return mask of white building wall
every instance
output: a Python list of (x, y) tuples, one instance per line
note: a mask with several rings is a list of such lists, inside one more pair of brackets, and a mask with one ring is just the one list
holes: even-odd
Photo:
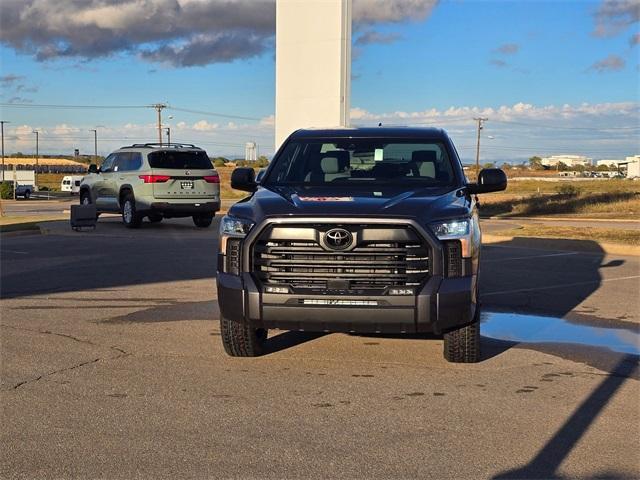
[(639, 178), (640, 176), (640, 160), (636, 160), (631, 162), (627, 165), (627, 170), (626, 177), (629, 178)]
[(2, 181), (12, 181), (16, 180), (17, 185), (35, 185), (35, 170), (18, 170), (8, 169), (3, 172), (0, 169), (0, 178), (2, 178)]
[(610, 166), (612, 165), (619, 166), (619, 164), (625, 164), (629, 162), (627, 160), (613, 159), (602, 159), (604, 160), (599, 160), (596, 162), (597, 166), (605, 165), (606, 166)]
[(569, 167), (580, 165), (586, 166), (591, 165), (592, 159), (588, 157), (579, 155), (556, 155), (554, 156), (546, 157), (541, 159), (541, 164), (547, 166), (556, 166), (560, 162), (564, 164)]
[(351, 59), (351, 0), (277, 0), (276, 9), (276, 74), (275, 145), (277, 149), (296, 128), (349, 126)]

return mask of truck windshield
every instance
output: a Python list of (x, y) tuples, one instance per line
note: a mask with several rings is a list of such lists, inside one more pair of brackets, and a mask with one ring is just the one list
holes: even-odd
[(212, 164), (206, 152), (202, 151), (157, 151), (149, 154), (148, 158), (151, 168), (156, 169), (212, 169)]
[(438, 141), (389, 141), (377, 139), (337, 139), (335, 140), (298, 140), (289, 142), (262, 183), (267, 186), (288, 185), (340, 185), (401, 184), (414, 183), (426, 186), (451, 186), (455, 179), (451, 162), (445, 145)]

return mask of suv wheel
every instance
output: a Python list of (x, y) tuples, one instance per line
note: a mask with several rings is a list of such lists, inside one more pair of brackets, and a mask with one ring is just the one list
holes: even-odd
[(122, 218), (124, 225), (128, 228), (137, 228), (141, 225), (142, 221), (142, 217), (137, 213), (135, 205), (135, 200), (132, 194), (127, 194), (124, 199), (122, 206)]
[(24, 194), (24, 198), (27, 199), (31, 198), (30, 197), (30, 191), (28, 190), (26, 190)]
[(262, 355), (264, 344), (267, 338), (268, 332), (266, 329), (250, 327), (239, 322), (232, 321), (221, 317), (220, 324), (222, 343), (227, 354), (234, 357), (253, 357)]
[(213, 215), (211, 214), (202, 214), (200, 215), (195, 215), (192, 217), (194, 223), (196, 227), (201, 228), (206, 228), (210, 226), (213, 220)]
[(444, 356), (447, 361), (458, 363), (477, 363), (480, 359), (480, 308), (478, 304), (476, 308), (476, 314), (472, 323), (465, 326), (448, 332), (444, 334)]
[(148, 215), (148, 218), (151, 223), (158, 223), (162, 221), (163, 220), (163, 216), (158, 214), (150, 214), (152, 215)]

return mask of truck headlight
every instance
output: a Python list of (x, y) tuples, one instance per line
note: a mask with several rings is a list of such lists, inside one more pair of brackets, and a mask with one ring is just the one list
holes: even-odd
[(474, 248), (480, 237), (477, 218), (475, 217), (452, 219), (434, 223), (430, 225), (432, 230), (438, 239), (443, 241), (447, 248), (451, 248), (454, 243), (459, 245), (458, 254), (465, 258), (472, 257)]
[(221, 220), (220, 224), (219, 239), (220, 251), (224, 256), (224, 269), (226, 273), (239, 274), (241, 270), (241, 244), (243, 239), (255, 224), (248, 220), (229, 215), (225, 215)]
[(244, 236), (250, 231), (254, 224), (254, 223), (248, 220), (232, 216), (233, 215), (226, 215), (221, 219), (220, 228), (220, 235)]
[(464, 218), (462, 219), (454, 219), (431, 224), (431, 228), (438, 239), (442, 240), (453, 239), (458, 239), (470, 235), (472, 219), (468, 218)]

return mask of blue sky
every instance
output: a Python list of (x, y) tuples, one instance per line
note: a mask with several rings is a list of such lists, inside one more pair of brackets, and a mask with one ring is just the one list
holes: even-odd
[[(395, 123), (429, 124), (448, 128), (466, 160), (474, 154), (474, 115), (489, 116), (483, 142), (483, 159), (519, 161), (533, 154), (580, 153), (596, 158), (613, 158), (640, 153), (638, 10), (638, 0), (572, 1), (459, 1), (353, 0), (380, 13), (374, 18), (359, 18), (355, 8), (352, 102), (354, 124)], [(52, 15), (48, 29), (34, 23), (33, 33), (26, 18), (18, 29), (2, 24), (0, 40), (2, 103), (25, 104), (138, 105), (167, 101), (171, 106), (255, 118), (247, 120), (165, 110), (174, 140), (199, 142), (213, 154), (235, 155), (242, 153), (244, 141), (255, 139), (267, 155), (273, 152), (274, 72), (273, 28), (259, 11), (251, 18), (258, 5), (270, 12), (269, 2), (246, 2), (232, 28), (201, 25), (197, 37), (180, 31), (180, 22), (169, 22), (179, 32), (169, 37), (153, 32), (127, 35), (126, 19), (111, 11), (94, 21), (90, 7), (79, 20), (84, 28), (97, 21), (104, 38), (88, 48), (86, 37), (61, 32)], [(86, 152), (93, 148), (89, 129), (99, 125), (102, 154), (131, 140), (154, 140), (155, 112), (150, 109), (72, 109), (20, 108), (4, 105), (0, 116), (7, 121), (7, 150), (33, 150), (30, 130), (41, 129), (42, 152), (69, 153), (75, 146)], [(32, 0), (7, 0), (2, 18), (20, 15)], [(179, 2), (188, 0), (126, 0), (126, 4)], [(39, 9), (49, 3), (60, 9), (68, 0), (38, 0)], [(222, 6), (214, 0), (210, 1), (211, 16)], [(394, 3), (402, 7), (387, 14), (386, 7)], [(114, 30), (121, 38), (111, 46)], [(238, 37), (254, 39), (250, 42), (238, 42)]]

